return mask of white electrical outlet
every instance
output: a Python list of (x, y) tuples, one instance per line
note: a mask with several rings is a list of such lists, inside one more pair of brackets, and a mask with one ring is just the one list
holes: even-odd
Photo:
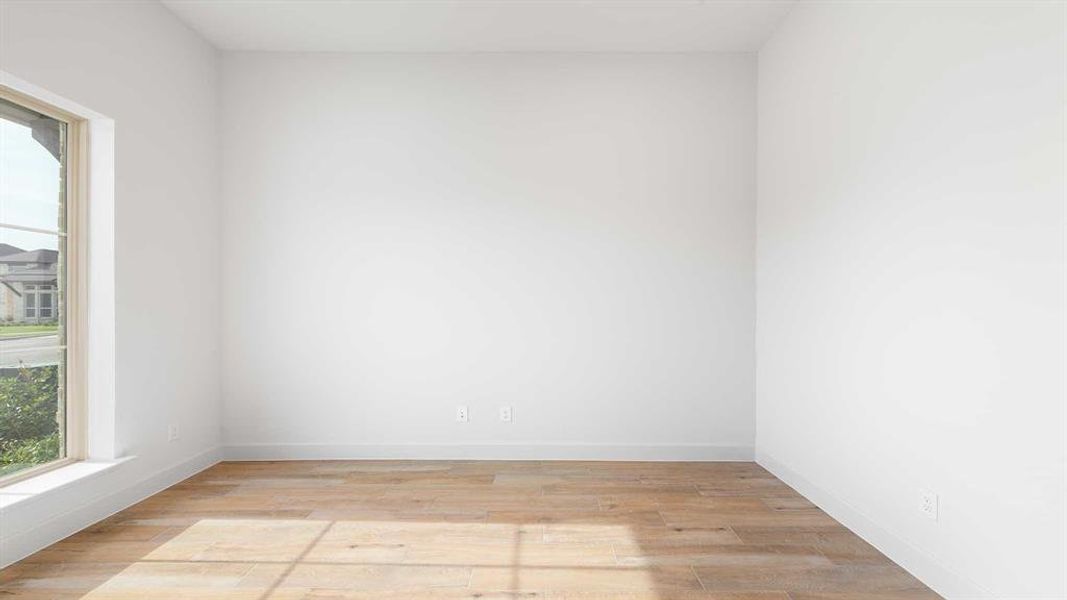
[(500, 409), (500, 422), (512, 422), (512, 408), (509, 406), (501, 406)]
[(938, 521), (939, 503), (938, 495), (927, 490), (920, 490), (920, 500), (919, 509), (921, 513), (929, 519), (936, 521)]
[(179, 426), (176, 424), (172, 424), (168, 426), (168, 441), (172, 442), (178, 440), (180, 436)]
[(456, 421), (461, 423), (465, 423), (469, 422), (469, 414), (467, 406), (458, 406), (456, 412)]

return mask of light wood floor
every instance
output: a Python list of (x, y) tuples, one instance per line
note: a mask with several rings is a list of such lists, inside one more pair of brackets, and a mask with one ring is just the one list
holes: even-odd
[(674, 463), (333, 461), (327, 462), (222, 463), (0, 572), (0, 598), (236, 599), (245, 600), (345, 599), (760, 600), (926, 600), (940, 597), (754, 463)]

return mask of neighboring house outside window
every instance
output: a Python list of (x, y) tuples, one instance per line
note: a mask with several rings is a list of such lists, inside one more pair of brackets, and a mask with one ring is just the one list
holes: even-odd
[(41, 249), (29, 251), (24, 251), (16, 247), (4, 244), (0, 251), (0, 321), (11, 323), (42, 324), (55, 321), (58, 316), (57, 278), (58, 252), (54, 250)]

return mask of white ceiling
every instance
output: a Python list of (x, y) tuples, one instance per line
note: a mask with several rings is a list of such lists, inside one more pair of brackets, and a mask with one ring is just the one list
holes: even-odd
[(166, 6), (218, 48), (226, 50), (392, 52), (649, 52), (750, 51), (758, 49), (793, 5), (792, 0), (304, 0), (161, 0)]

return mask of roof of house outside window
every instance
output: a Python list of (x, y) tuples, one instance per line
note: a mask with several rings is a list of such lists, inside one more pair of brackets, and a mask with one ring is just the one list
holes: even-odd
[(16, 253), (4, 255), (0, 255), (0, 263), (11, 264), (52, 264), (58, 262), (58, 252), (54, 250), (41, 249), (30, 251), (21, 251)]
[(7, 265), (7, 271), (0, 278), (0, 283), (9, 285), (17, 283), (49, 283), (57, 281), (58, 252), (54, 250), (42, 249), (26, 251), (7, 244), (0, 244), (0, 264)]

